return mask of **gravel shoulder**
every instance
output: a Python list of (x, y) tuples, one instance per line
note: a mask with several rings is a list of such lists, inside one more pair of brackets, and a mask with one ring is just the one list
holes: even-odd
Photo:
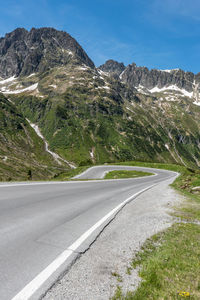
[[(182, 198), (176, 191), (172, 189), (169, 185), (174, 179), (173, 178), (161, 183), (137, 197), (120, 211), (113, 221), (108, 225), (97, 239), (86, 252), (80, 256), (65, 276), (60, 280), (51, 288), (43, 299), (54, 300), (68, 299), (79, 300), (106, 300), (113, 296), (117, 286), (120, 285), (123, 291), (132, 290), (136, 289), (140, 281), (137, 271), (132, 271), (130, 276), (127, 273), (127, 268), (133, 257), (134, 253), (138, 251), (147, 238), (170, 226), (173, 222), (173, 218), (169, 214), (172, 207), (180, 202)], [(120, 281), (120, 276), (123, 277), (123, 282)]]

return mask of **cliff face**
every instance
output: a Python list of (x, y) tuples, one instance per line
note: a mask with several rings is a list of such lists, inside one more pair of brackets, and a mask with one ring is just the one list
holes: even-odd
[[(41, 72), (43, 73), (57, 66), (66, 66), (72, 62), (76, 65), (83, 64), (94, 69), (95, 67), (93, 63), (82, 48), (75, 39), (71, 37), (68, 33), (50, 28), (41, 28), (37, 29), (33, 28), (29, 31), (23, 28), (18, 28), (0, 39), (0, 77), (5, 78), (13, 76), (27, 76), (36, 72)], [(193, 91), (195, 86), (199, 85), (200, 81), (200, 74), (195, 75), (191, 72), (185, 72), (179, 69), (169, 70), (163, 70), (163, 71), (155, 69), (150, 70), (145, 67), (138, 67), (134, 63), (125, 67), (124, 64), (113, 60), (108, 60), (105, 64), (101, 65), (98, 69), (111, 74), (114, 77), (129, 85), (129, 87), (133, 88), (141, 86), (150, 90), (156, 87), (160, 88), (172, 86), (176, 86), (189, 92)]]
[(195, 75), (193, 73), (189, 72), (185, 72), (181, 70), (177, 69), (178, 70), (166, 70), (162, 71), (154, 69), (150, 70), (148, 68), (142, 67), (138, 67), (134, 64), (128, 66), (127, 67), (121, 76), (122, 81), (124, 81), (130, 85), (130, 86), (134, 86), (136, 87), (140, 85), (141, 85), (149, 89), (153, 89), (155, 87), (161, 88), (170, 86), (175, 85), (181, 89), (184, 89), (190, 92), (193, 90), (193, 84), (195, 79)]
[(12, 32), (5, 35), (5, 37), (0, 39), (0, 76), (4, 78), (15, 76), (26, 76), (36, 72), (44, 72), (51, 68), (61, 65), (65, 65), (73, 59), (78, 63), (82, 63), (94, 69), (94, 65), (93, 63), (78, 43), (69, 34), (62, 31), (58, 31), (52, 28), (42, 28), (38, 29), (32, 28), (29, 32), (23, 28), (18, 28)]
[(131, 64), (126, 67), (120, 63), (109, 60), (105, 64), (100, 66), (99, 69), (109, 73), (118, 75), (121, 80), (128, 85), (133, 88), (141, 86), (150, 90), (156, 87), (160, 88), (172, 86), (177, 86), (178, 88), (183, 89), (189, 92), (193, 91), (195, 84), (200, 84), (200, 75), (198, 74), (196, 75), (191, 72), (185, 72), (179, 69), (169, 70), (160, 70), (154, 69), (150, 70), (145, 67), (137, 67), (135, 63)]

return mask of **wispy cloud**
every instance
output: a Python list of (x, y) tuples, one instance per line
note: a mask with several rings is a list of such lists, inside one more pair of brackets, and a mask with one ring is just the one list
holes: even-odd
[(130, 43), (125, 43), (113, 37), (104, 37), (106, 36), (99, 38), (94, 44), (94, 41), (87, 41), (87, 42), (84, 46), (84, 47), (89, 55), (95, 62), (97, 66), (104, 63), (106, 60), (111, 59), (117, 60), (121, 62), (128, 63), (132, 62), (133, 58), (138, 50), (135, 46), (128, 44)]
[(144, 12), (144, 18), (149, 22), (156, 25), (158, 27), (166, 29), (171, 32), (180, 36), (193, 36), (199, 34), (199, 30), (191, 30), (191, 24), (195, 23), (200, 22), (200, 14), (199, 16), (200, 8), (200, 0), (190, 0), (192, 1), (184, 0), (163, 0), (165, 1), (158, 0), (148, 1), (148, 3), (145, 1), (147, 4), (146, 8)]
[(161, 14), (165, 14), (173, 16), (177, 15), (178, 16), (183, 16), (191, 18), (196, 20), (196, 19), (200, 20), (199, 12), (200, 8), (200, 1), (198, 0), (190, 0), (192, 1), (184, 0), (167, 0), (163, 1), (157, 0), (155, 0), (151, 2), (150, 7), (158, 14), (163, 13)]

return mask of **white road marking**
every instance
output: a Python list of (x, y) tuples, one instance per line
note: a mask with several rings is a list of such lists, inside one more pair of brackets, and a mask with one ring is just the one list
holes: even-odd
[(44, 283), (62, 264), (66, 261), (89, 236), (97, 229), (107, 220), (124, 206), (129, 202), (142, 193), (156, 185), (157, 184), (154, 184), (140, 191), (129, 197), (120, 204), (117, 206), (107, 214), (95, 224), (75, 241), (69, 248), (64, 251), (50, 264), (40, 273), (29, 283), (15, 296), (10, 300), (28, 300)]

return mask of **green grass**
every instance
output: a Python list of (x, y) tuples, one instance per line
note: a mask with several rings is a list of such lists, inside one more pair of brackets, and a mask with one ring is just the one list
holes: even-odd
[[(64, 75), (64, 69), (55, 68), (52, 72), (45, 75), (39, 83), (39, 90), (43, 90), (48, 96), (42, 99), (33, 96), (17, 95), (11, 97), (25, 118), (30, 119), (33, 123), (37, 123), (48, 142), (51, 150), (57, 152), (64, 158), (81, 166), (96, 163), (100, 164), (107, 161), (114, 162), (135, 159), (143, 161), (175, 162), (174, 157), (176, 157), (174, 146), (186, 164), (195, 167), (196, 163), (193, 156), (195, 155), (198, 160), (198, 147), (194, 141), (198, 139), (199, 125), (199, 115), (196, 111), (192, 111), (193, 114), (186, 114), (185, 109), (178, 107), (173, 103), (172, 107), (165, 114), (159, 109), (152, 109), (152, 105), (156, 104), (153, 98), (144, 96), (133, 97), (128, 93), (120, 92), (116, 82), (112, 82), (113, 87), (109, 93), (95, 88), (104, 85), (99, 81), (92, 88), (93, 74), (89, 72), (84, 76), (85, 86), (77, 84), (66, 89), (66, 83), (70, 76)], [(49, 83), (54, 79), (54, 75), (61, 85), (65, 85), (61, 92), (49, 90)], [(134, 113), (126, 110), (130, 105), (130, 101), (135, 101)], [(178, 143), (177, 138), (180, 134), (185, 137), (185, 143)], [(74, 69), (70, 67), (70, 75), (79, 76)], [(95, 156), (91, 159), (90, 153), (93, 148)], [(172, 134), (173, 143), (168, 134), (169, 129)], [(166, 144), (170, 146), (170, 152), (165, 148)], [(163, 123), (162, 127), (158, 121), (162, 118)], [(142, 102), (142, 106), (137, 105), (138, 102)], [(172, 123), (170, 118), (175, 121)], [(181, 115), (185, 115), (184, 119)]]
[(169, 170), (181, 173), (183, 173), (187, 171), (189, 172), (189, 169), (181, 165), (175, 164), (157, 163), (151, 162), (133, 161), (128, 161), (124, 162), (120, 162), (116, 164), (121, 165), (135, 166), (144, 167), (155, 168)]
[(65, 172), (63, 172), (59, 173), (54, 176), (53, 180), (66, 181), (71, 179), (75, 176), (83, 172), (91, 166), (80, 166), (82, 167), (78, 167), (75, 169), (71, 169)]
[(128, 162), (117, 163), (118, 165), (122, 165), (137, 166), (153, 168), (164, 169), (174, 171), (179, 173), (181, 175), (170, 185), (186, 197), (186, 201), (175, 209), (174, 215), (181, 218), (185, 220), (195, 221), (196, 220), (200, 220), (200, 191), (194, 191), (193, 188), (200, 185), (200, 170), (196, 169), (194, 170), (180, 165), (172, 164), (153, 163), (139, 162), (132, 161)]
[[(104, 178), (105, 179), (112, 179), (129, 178), (134, 178), (138, 177), (147, 176), (153, 175), (153, 173), (138, 171), (134, 171), (119, 170), (115, 171), (108, 172)], [(65, 172), (63, 172), (59, 173), (54, 176), (53, 180), (61, 180), (65, 181), (66, 180), (70, 180), (75, 176), (83, 172), (91, 166), (80, 166), (75, 169), (71, 169)]]
[(117, 170), (115, 171), (111, 171), (106, 174), (104, 178), (105, 179), (112, 179), (129, 178), (133, 178), (147, 176), (153, 175), (153, 173), (138, 171), (133, 171), (121, 170)]
[(138, 300), (145, 299), (180, 299), (184, 297), (179, 296), (180, 291), (189, 292), (190, 296), (189, 299), (200, 299), (200, 275), (199, 270), (200, 266), (198, 258), (200, 257), (200, 249), (199, 244), (200, 232), (200, 228), (198, 225), (190, 224), (174, 224), (170, 229), (154, 236), (151, 239), (147, 240), (142, 249), (136, 256), (131, 263), (132, 268), (139, 266), (141, 267), (139, 274), (143, 280), (136, 292), (129, 292), (125, 295), (119, 292), (119, 287), (116, 291), (114, 299)]
[[(139, 274), (143, 280), (136, 291), (123, 294), (122, 288), (118, 285), (113, 300), (121, 299), (128, 300), (153, 299), (180, 299), (184, 298), (193, 299), (200, 299), (200, 274), (199, 270), (200, 266), (200, 227), (198, 223), (200, 220), (200, 195), (198, 191), (194, 192), (193, 187), (200, 185), (200, 174), (199, 170), (195, 170), (189, 169), (183, 166), (168, 164), (133, 162), (119, 163), (125, 165), (141, 166), (150, 167), (175, 171), (181, 174), (171, 185), (184, 196), (185, 200), (177, 207), (175, 207), (173, 215), (180, 218), (180, 222), (175, 224), (163, 232), (159, 233), (147, 240), (139, 252), (135, 256), (127, 269), (127, 274), (130, 274), (132, 269), (138, 267), (140, 268)], [(189, 296), (187, 297), (178, 294), (182, 291), (189, 292)], [(182, 220), (187, 223), (181, 223)]]

